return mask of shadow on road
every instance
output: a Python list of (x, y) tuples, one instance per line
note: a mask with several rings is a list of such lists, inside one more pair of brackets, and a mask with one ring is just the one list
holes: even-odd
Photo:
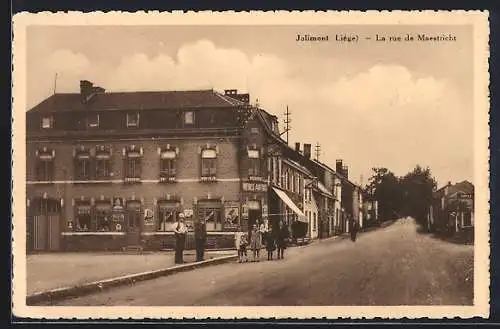
[(439, 239), (439, 240), (454, 244), (465, 245), (474, 245), (474, 231), (467, 231), (452, 233), (447, 231), (439, 232), (432, 232), (428, 230), (428, 229), (417, 223), (417, 227), (416, 231), (420, 234), (429, 236), (435, 239)]

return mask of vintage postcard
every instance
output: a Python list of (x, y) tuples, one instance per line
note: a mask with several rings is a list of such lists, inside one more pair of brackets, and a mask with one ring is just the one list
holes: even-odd
[(13, 18), (13, 311), (16, 316), (49, 319), (186, 318), (369, 319), (489, 317), (489, 136), (488, 13), (479, 11), (405, 12), (207, 12), (20, 13)]

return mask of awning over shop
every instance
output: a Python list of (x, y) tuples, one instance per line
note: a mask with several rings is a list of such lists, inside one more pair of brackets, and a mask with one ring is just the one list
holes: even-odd
[(307, 223), (307, 219), (304, 214), (296, 205), (285, 192), (281, 190), (274, 187), (272, 188), (274, 191), (278, 196), (292, 211), (298, 215), (298, 220)]

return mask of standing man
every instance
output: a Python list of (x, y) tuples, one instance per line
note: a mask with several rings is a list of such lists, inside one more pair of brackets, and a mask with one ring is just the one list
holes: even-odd
[(204, 260), (204, 250), (206, 239), (206, 228), (205, 219), (201, 219), (196, 223), (195, 228), (195, 233), (196, 255), (196, 261), (199, 262)]
[(187, 231), (187, 226), (185, 225), (184, 218), (184, 214), (180, 213), (178, 217), (178, 220), (174, 227), (174, 231), (176, 239), (175, 262), (177, 264), (182, 264), (183, 262), (183, 251), (185, 246), (185, 242)]

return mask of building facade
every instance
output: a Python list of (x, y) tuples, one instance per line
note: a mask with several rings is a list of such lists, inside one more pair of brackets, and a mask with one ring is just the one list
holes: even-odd
[[(234, 246), (234, 231), (250, 231), (252, 227), (266, 221), (274, 228), (281, 220), (288, 226), (293, 239), (324, 237), (348, 231), (342, 208), (355, 209), (355, 189), (346, 190), (344, 186), (352, 186), (342, 174), (311, 158), (311, 144), (292, 148), (281, 138), (277, 117), (249, 104), (249, 94), (239, 94), (234, 88), (221, 93), (211, 90), (152, 92), (108, 92), (88, 81), (80, 81), (80, 93), (54, 94), (27, 112), (26, 117), (27, 252), (46, 251), (117, 250), (133, 247), (149, 250), (171, 249), (175, 243), (173, 227), (181, 213), (185, 215), (189, 230), (187, 248), (194, 248), (193, 226), (200, 218), (207, 222), (207, 248), (230, 248)], [(348, 207), (343, 195), (350, 195)]]
[(450, 183), (434, 192), (433, 197), (433, 201), (429, 209), (428, 216), (428, 230), (435, 232), (447, 233), (451, 235), (459, 236), (467, 240), (473, 240), (474, 232), (474, 185), (467, 181), (463, 181), (455, 184)]

